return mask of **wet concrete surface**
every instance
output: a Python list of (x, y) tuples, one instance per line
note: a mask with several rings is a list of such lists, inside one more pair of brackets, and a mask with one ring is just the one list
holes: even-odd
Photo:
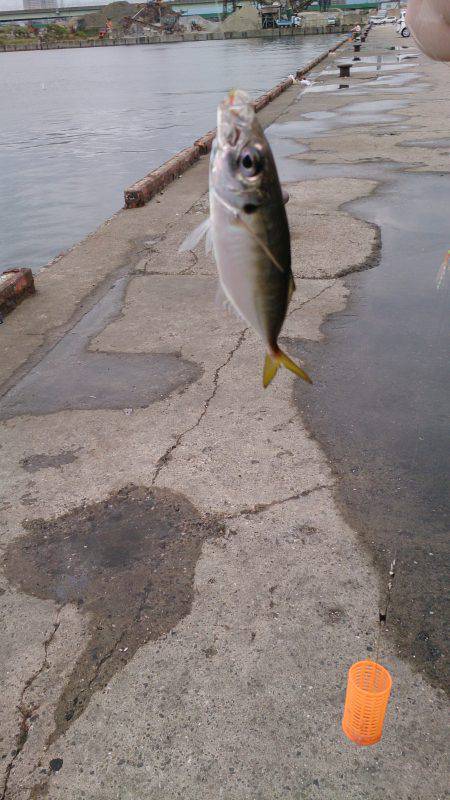
[(380, 571), (382, 591), (387, 586), (389, 563), (397, 558), (397, 570), (386, 629), (396, 634), (400, 652), (433, 681), (448, 688), (448, 660), (445, 652), (446, 630), (446, 580), (448, 573), (448, 482), (450, 445), (448, 403), (449, 377), (449, 281), (437, 292), (436, 273), (449, 246), (448, 211), (450, 200), (450, 178), (448, 174), (391, 175), (374, 194), (347, 207), (352, 213), (381, 227), (382, 242), (381, 259), (376, 269), (346, 279), (352, 298), (346, 310), (331, 317), (324, 326), (325, 344), (301, 343), (308, 361), (315, 363), (315, 392), (309, 394), (296, 382), (294, 393), (310, 429), (332, 460), (338, 479), (338, 497), (345, 513), (372, 552)]
[(281, 180), (285, 183), (291, 181), (312, 180), (324, 178), (366, 178), (378, 180), (381, 170), (386, 174), (399, 172), (410, 165), (392, 161), (391, 163), (374, 158), (353, 163), (341, 164), (311, 162), (295, 158), (294, 149), (295, 137), (281, 124), (270, 126), (266, 132), (272, 149), (276, 157), (278, 172)]
[[(351, 77), (356, 78), (360, 76), (360, 75), (365, 76), (371, 73), (380, 72), (402, 71), (405, 69), (409, 69), (414, 66), (414, 62), (408, 63), (387, 63), (375, 62), (371, 64), (364, 64), (360, 67), (361, 61), (356, 61), (351, 69)], [(321, 77), (325, 77), (337, 75), (339, 74), (339, 69), (329, 68), (320, 73)], [(347, 61), (353, 59), (346, 59)]]
[(333, 111), (326, 111), (308, 112), (304, 114), (297, 120), (275, 123), (268, 130), (269, 140), (272, 134), (276, 136), (281, 134), (286, 138), (313, 138), (334, 130), (352, 126), (374, 124), (400, 123), (402, 118), (394, 113), (408, 104), (404, 101), (392, 100), (372, 101), (351, 103), (342, 106)]
[(23, 524), (29, 532), (10, 546), (4, 560), (5, 574), (12, 585), (34, 597), (53, 600), (59, 607), (72, 602), (88, 619), (89, 639), (85, 649), (80, 655), (67, 684), (63, 689), (55, 713), (55, 727), (51, 737), (52, 742), (84, 711), (94, 693), (106, 685), (115, 673), (127, 664), (139, 648), (169, 632), (190, 610), (193, 597), (195, 568), (205, 539), (222, 535), (222, 527), (214, 518), (201, 516), (184, 496), (164, 489), (130, 486), (112, 494), (102, 502), (80, 507), (56, 519), (31, 521)]
[[(381, 383), (387, 398), (377, 396), (371, 430), (360, 419), (370, 398), (366, 359), (355, 351), (364, 346), (365, 327), (340, 330), (375, 301), (384, 303), (386, 271), (361, 299), (358, 292), (382, 267), (345, 279), (352, 292), (352, 302), (336, 321), (346, 373), (328, 361), (327, 346), (304, 343), (318, 340), (321, 320), (346, 302), (344, 281), (298, 281), (298, 310), (288, 318), (285, 331), (309, 349), (315, 381), (307, 400), (324, 404), (321, 361), (331, 397), (321, 437), (344, 438), (342, 459), (329, 449), (326, 459), (293, 407), (293, 379), (281, 373), (268, 392), (260, 393), (260, 344), (230, 327), (214, 333), (220, 347), (188, 338), (186, 357), (204, 366), (202, 381), (130, 418), (117, 414), (64, 413), (61, 426), (50, 416), (15, 420), (4, 425), (3, 463), (11, 456), (10, 501), (30, 489), (27, 502), (40, 503), (20, 545), (22, 513), (9, 509), (4, 606), (10, 626), (1, 637), (11, 684), (7, 697), (4, 800), (167, 798), (194, 800), (296, 797), (330, 800), (444, 798), (445, 711), (443, 694), (413, 669), (415, 650), (406, 643), (399, 658), (391, 627), (398, 612), (398, 580), (412, 580), (405, 568), (421, 570), (413, 578), (422, 592), (426, 577), (422, 563), (436, 547), (425, 550), (429, 530), (414, 520), (415, 565), (399, 553), (399, 571), (379, 658), (392, 673), (393, 685), (382, 742), (374, 748), (355, 748), (342, 737), (340, 722), (348, 665), (374, 651), (377, 633), (378, 578), (384, 591), (397, 498), (382, 493), (391, 474), (385, 420), (392, 413), (392, 379)], [(341, 264), (367, 266), (367, 240), (348, 224), (350, 212), (381, 226), (385, 256), (388, 229), (411, 223), (400, 210), (415, 183), (401, 184), (404, 169), (438, 165), (437, 151), (399, 150), (401, 128), (412, 138), (449, 135), (436, 103), (431, 126), (426, 123), (437, 67), (433, 67), (431, 97), (414, 95), (400, 125), (357, 129), (340, 124), (347, 98), (330, 94), (297, 104), (292, 86), (293, 114), (312, 113), (309, 123), (339, 122), (316, 143), (313, 136), (298, 145), (281, 125), (276, 138), (285, 180), (312, 179), (290, 187), (297, 271), (311, 262), (311, 279), (340, 262), (340, 248), (348, 253)], [(130, 354), (155, 352), (155, 321), (136, 283), (166, 310), (167, 331), (181, 338), (178, 303), (167, 303), (167, 287), (180, 279), (172, 274), (179, 240), (173, 231), (164, 241), (163, 263), (170, 273), (154, 282), (144, 275), (129, 288), (121, 317), (119, 301), (101, 338), (85, 337), (81, 350), (89, 355), (121, 353), (123, 338)], [(121, 237), (150, 240), (170, 222), (180, 231), (196, 207), (201, 211), (207, 171), (199, 163), (152, 205), (128, 215)], [(192, 515), (214, 527), (195, 566), (194, 539), (182, 524), (163, 553), (144, 539), (141, 513), (135, 492), (142, 492), (142, 505), (153, 496), (161, 507), (161, 531), (180, 492), (193, 503)], [(158, 624), (169, 626), (169, 604), (182, 608), (182, 597), (169, 595), (169, 576), (177, 590), (185, 569), (196, 576), (186, 590), (189, 612), (159, 637)], [(192, 271), (200, 289), (190, 303), (185, 323), (194, 333), (206, 303), (202, 288), (210, 267), (201, 258)], [(402, 263), (403, 291), (421, 270), (415, 261), (421, 227)], [(40, 470), (47, 456), (80, 446), (79, 462)], [(354, 458), (377, 465), (379, 477), (350, 475)], [(115, 490), (130, 483), (147, 486), (153, 471), (169, 496), (140, 489)], [(347, 526), (334, 499), (333, 466), (344, 473), (339, 502), (352, 526)], [(376, 190), (365, 178), (386, 182), (367, 204), (341, 205)], [(308, 230), (320, 231), (323, 250), (308, 254)], [(402, 320), (408, 334), (415, 318), (414, 294)], [(221, 538), (217, 521), (232, 516), (234, 529)], [(417, 628), (417, 646), (429, 648), (429, 628)], [(150, 642), (143, 617), (148, 612), (158, 639)], [(89, 274), (94, 258), (84, 249), (80, 267)], [(163, 335), (161, 348), (172, 353), (182, 347)], [(401, 472), (406, 513), (410, 513), (406, 471)], [(35, 475), (27, 475), (23, 465), (34, 454)], [(378, 573), (370, 563), (369, 549), (377, 548)], [(118, 234), (113, 220), (107, 253)], [(376, 99), (390, 99), (384, 92), (401, 86), (383, 87)], [(367, 521), (367, 503), (380, 508)], [(377, 328), (392, 324), (387, 311)], [(351, 186), (338, 177), (363, 178)], [(384, 361), (380, 342), (376, 366)], [(150, 428), (153, 442), (141, 441)], [(369, 546), (360, 547), (358, 529)], [(65, 259), (55, 269), (68, 270)], [(99, 552), (90, 551), (95, 536)], [(430, 598), (441, 588), (435, 581)]]
[(315, 83), (304, 91), (304, 95), (341, 92), (345, 87), (347, 96), (357, 95), (355, 96), (366, 95), (376, 89), (383, 87), (383, 91), (388, 94), (404, 93), (404, 87), (407, 87), (408, 93), (416, 93), (422, 91), (427, 85), (419, 80), (421, 77), (419, 73), (408, 72), (405, 74), (397, 74), (386, 76), (386, 75), (368, 78), (367, 80), (354, 79), (354, 75), (347, 79), (342, 79), (337, 83), (327, 81)]
[(22, 415), (43, 415), (65, 410), (120, 409), (145, 407), (198, 379), (202, 372), (198, 365), (183, 359), (177, 354), (140, 354), (96, 352), (89, 350), (89, 342), (121, 313), (128, 277), (119, 279), (95, 306), (51, 349), (49, 353), (5, 394), (0, 403), (0, 421)]
[(438, 149), (436, 150), (445, 149), (443, 150), (450, 149), (450, 138), (444, 138), (440, 139), (428, 139), (414, 140), (407, 142), (402, 143), (401, 147), (416, 147), (430, 149)]

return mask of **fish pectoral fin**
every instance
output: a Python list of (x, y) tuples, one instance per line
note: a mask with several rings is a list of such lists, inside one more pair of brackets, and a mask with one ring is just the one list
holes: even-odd
[(216, 305), (220, 307), (225, 311), (232, 315), (245, 322), (245, 319), (240, 312), (238, 308), (234, 304), (227, 296), (220, 282), (219, 283), (216, 294), (215, 301)]
[(308, 374), (285, 353), (278, 348), (277, 352), (274, 355), (266, 354), (263, 376), (263, 385), (265, 389), (274, 377), (280, 365), (282, 365), (297, 376), (301, 378), (308, 383), (312, 385), (312, 381)]
[[(209, 217), (201, 223), (192, 231), (187, 236), (179, 247), (177, 252), (186, 252), (195, 249), (203, 237), (207, 236), (210, 228), (210, 219)], [(207, 241), (208, 244), (208, 238)]]
[(265, 357), (264, 367), (263, 372), (263, 387), (266, 388), (270, 383), (276, 374), (276, 373), (280, 364), (267, 353)]

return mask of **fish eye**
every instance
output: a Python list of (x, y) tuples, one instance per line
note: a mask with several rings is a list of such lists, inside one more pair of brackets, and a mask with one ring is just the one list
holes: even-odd
[(251, 147), (246, 147), (241, 153), (239, 160), (239, 167), (242, 174), (247, 177), (253, 177), (262, 171), (262, 157), (259, 151), (255, 148)]

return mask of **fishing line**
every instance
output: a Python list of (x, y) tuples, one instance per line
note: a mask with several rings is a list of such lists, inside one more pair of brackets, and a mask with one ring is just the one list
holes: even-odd
[(242, 224), (250, 234), (263, 250), (267, 256), (278, 270), (283, 274), (286, 272), (266, 245), (247, 223), (245, 219), (240, 216), (239, 212), (235, 209), (214, 191), (214, 195), (218, 202), (228, 210), (232, 214), (234, 218)]

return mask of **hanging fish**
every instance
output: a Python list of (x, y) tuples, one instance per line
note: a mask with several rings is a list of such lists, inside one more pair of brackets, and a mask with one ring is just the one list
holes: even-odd
[(257, 118), (250, 97), (243, 91), (235, 90), (218, 106), (217, 135), (211, 152), (209, 190), (210, 200), (210, 217), (187, 237), (180, 250), (192, 250), (205, 235), (214, 252), (221, 285), (227, 298), (242, 318), (257, 331), (267, 348), (263, 374), (263, 385), (267, 388), (281, 364), (308, 383), (312, 383), (307, 373), (279, 348), (278, 339), (295, 285), (291, 267), (290, 236), (284, 205), (289, 196), (281, 188), (272, 152)]

